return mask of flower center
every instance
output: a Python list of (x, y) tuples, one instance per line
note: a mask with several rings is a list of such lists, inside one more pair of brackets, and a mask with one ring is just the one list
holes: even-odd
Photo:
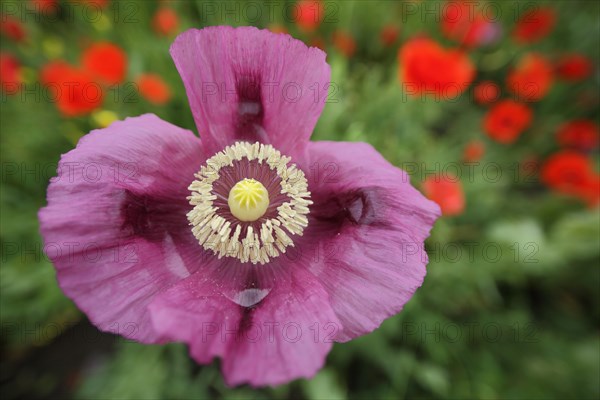
[(265, 214), (269, 205), (269, 199), (268, 192), (262, 183), (254, 179), (245, 178), (236, 183), (230, 191), (228, 198), (228, 204), (231, 212), (235, 217), (241, 221), (256, 221)]
[(307, 181), (303, 172), (290, 162), (291, 158), (284, 156), (272, 146), (257, 143), (237, 142), (211, 157), (195, 176), (196, 178), (189, 187), (191, 191), (190, 202), (194, 207), (187, 215), (192, 227), (192, 232), (202, 246), (220, 257), (234, 257), (241, 261), (264, 264), (286, 251), (286, 247), (294, 245), (292, 238), (295, 234), (301, 236), (308, 223), (309, 206), (311, 204)]

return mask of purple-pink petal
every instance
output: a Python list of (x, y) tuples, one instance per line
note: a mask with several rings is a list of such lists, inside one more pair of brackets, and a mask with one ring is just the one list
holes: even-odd
[[(300, 377), (310, 378), (321, 368), (332, 345), (335, 334), (342, 328), (329, 303), (326, 291), (316, 279), (303, 268), (297, 268), (290, 263), (255, 266), (224, 263), (209, 273), (205, 271), (190, 276), (160, 295), (149, 305), (155, 328), (165, 340), (183, 341), (190, 344), (190, 355), (200, 363), (206, 363), (216, 356), (222, 357), (222, 368), (225, 379), (229, 385), (248, 383), (254, 386), (278, 385)], [(238, 284), (243, 281), (249, 282), (247, 287)], [(223, 274), (230, 276), (231, 280), (224, 279)]]
[(116, 333), (143, 342), (155, 342), (158, 338), (151, 323), (146, 307), (158, 291), (197, 271), (202, 253), (187, 225), (187, 187), (205, 158), (200, 140), (190, 132), (163, 121), (154, 115), (148, 114), (113, 123), (109, 128), (94, 131), (82, 138), (76, 148), (63, 156), (58, 167), (58, 176), (52, 179), (47, 195), (48, 205), (39, 212), (40, 227), (47, 254), (55, 265), (59, 283), (65, 294), (77, 304), (100, 329)]
[(406, 173), (390, 164), (370, 145), (362, 143), (330, 142), (312, 142), (307, 149), (308, 159), (304, 161), (305, 170), (312, 170), (310, 185), (313, 201), (309, 225), (299, 245), (306, 249), (312, 249), (310, 270), (319, 280), (329, 295), (331, 304), (343, 327), (335, 338), (339, 341), (346, 341), (376, 329), (383, 320), (398, 313), (422, 283), (428, 258), (424, 248), (424, 242), (435, 220), (440, 214), (439, 207), (413, 188)]
[(184, 83), (196, 124), (206, 149), (214, 153), (237, 140), (256, 141), (272, 144), (284, 154), (292, 155), (301, 152), (309, 139), (325, 104), (330, 76), (330, 69), (325, 60), (325, 53), (316, 48), (309, 48), (300, 41), (289, 36), (249, 27), (236, 28), (222, 26), (205, 28), (201, 30), (191, 29), (178, 36), (171, 47), (171, 54)]

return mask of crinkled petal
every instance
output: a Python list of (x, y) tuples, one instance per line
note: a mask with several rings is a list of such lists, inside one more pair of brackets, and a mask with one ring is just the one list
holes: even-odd
[(428, 258), (424, 248), (424, 241), (440, 212), (439, 207), (413, 188), (406, 173), (390, 164), (371, 146), (363, 143), (315, 142), (308, 146), (309, 159), (303, 161), (305, 171), (311, 171), (309, 186), (314, 204), (311, 208), (309, 225), (298, 245), (306, 259), (313, 260), (310, 269), (329, 294), (332, 306), (342, 325), (336, 340), (345, 341), (374, 330), (387, 318), (399, 312), (423, 281)]
[(238, 140), (255, 141), (272, 144), (284, 154), (291, 155), (302, 150), (309, 138), (325, 104), (330, 76), (330, 69), (325, 60), (325, 53), (316, 48), (309, 48), (302, 42), (284, 34), (275, 34), (267, 30), (259, 30), (253, 27), (242, 27), (236, 28), (222, 26), (188, 30), (177, 37), (170, 50), (176, 66), (183, 80), (197, 127), (206, 149), (214, 153)]
[(233, 385), (248, 383), (254, 386), (278, 385), (300, 377), (312, 377), (322, 366), (331, 347), (335, 333), (340, 329), (340, 324), (328, 302), (328, 295), (319, 282), (304, 268), (296, 268), (292, 263), (255, 266), (226, 261), (210, 273), (195, 274), (184, 280), (156, 298), (149, 307), (156, 330), (166, 339), (189, 343), (191, 356), (200, 363), (207, 363), (214, 357), (221, 357), (223, 374), (228, 384)]
[(200, 267), (203, 255), (200, 247), (190, 231), (186, 215), (190, 207), (186, 198), (189, 194), (187, 188), (205, 158), (200, 140), (190, 132), (163, 121), (154, 115), (149, 114), (114, 123), (108, 128), (94, 131), (82, 138), (76, 148), (63, 156), (58, 167), (58, 176), (52, 179), (47, 195), (48, 205), (39, 211), (40, 226), (46, 252), (55, 265), (60, 287), (100, 329), (144, 342), (154, 342), (158, 339), (149, 318), (146, 306), (159, 292), (196, 271)]

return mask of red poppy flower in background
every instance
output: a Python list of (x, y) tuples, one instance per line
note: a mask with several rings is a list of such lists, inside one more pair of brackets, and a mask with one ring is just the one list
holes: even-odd
[(102, 105), (103, 95), (102, 89), (98, 83), (94, 81), (94, 77), (88, 71), (76, 68), (63, 61), (55, 61), (44, 66), (40, 72), (40, 81), (52, 91), (52, 97), (59, 111), (66, 117), (72, 117), (89, 114)]
[(553, 8), (547, 7), (536, 7), (535, 9), (525, 12), (517, 22), (513, 32), (513, 36), (516, 41), (523, 44), (536, 42), (547, 36), (553, 28), (556, 22), (556, 14)]
[(593, 67), (592, 61), (584, 55), (579, 54), (564, 55), (558, 62), (555, 68), (555, 72), (559, 78), (570, 81), (576, 81), (585, 79), (591, 75)]
[(150, 102), (159, 105), (163, 104), (170, 100), (171, 96), (171, 91), (169, 87), (159, 75), (153, 74), (143, 74), (138, 77), (137, 82), (140, 95)]
[(405, 85), (406, 92), (412, 95), (423, 94), (433, 94), (447, 98), (454, 98), (468, 88), (475, 75), (475, 68), (466, 54), (462, 51), (454, 49), (445, 49), (433, 40), (426, 38), (419, 38), (408, 41), (400, 50), (399, 55), (400, 65), (399, 69), (400, 79)]
[(541, 173), (541, 181), (553, 190), (559, 193), (576, 196), (592, 205), (598, 204), (600, 197), (600, 177), (594, 170), (590, 158), (577, 152), (571, 151), (561, 151), (550, 156), (542, 166)]
[(341, 30), (337, 30), (333, 33), (332, 40), (333, 44), (336, 49), (343, 54), (348, 58), (352, 57), (356, 51), (356, 43), (354, 39), (350, 33), (346, 31)]
[(492, 106), (484, 118), (483, 127), (488, 136), (496, 141), (505, 144), (513, 143), (523, 131), (530, 125), (532, 118), (532, 111), (527, 105), (510, 100), (502, 100)]
[(465, 198), (461, 182), (457, 178), (448, 176), (436, 175), (427, 178), (423, 184), (423, 189), (425, 196), (439, 205), (444, 216), (452, 216), (461, 214), (464, 210), (465, 206)]
[(575, 120), (563, 124), (559, 129), (557, 133), (557, 140), (560, 145), (564, 147), (570, 147), (585, 151), (590, 151), (596, 149), (599, 143), (599, 129), (597, 124), (589, 120)]
[(507, 88), (523, 101), (537, 101), (541, 99), (548, 93), (553, 81), (553, 75), (552, 66), (542, 55), (535, 53), (530, 53), (525, 55), (520, 59), (515, 68), (510, 71), (507, 77)]
[(43, 66), (40, 71), (40, 82), (44, 85), (49, 86), (59, 84), (63, 81), (65, 75), (67, 75), (75, 68), (69, 64), (65, 61), (61, 60), (57, 60), (49, 63)]
[(302, 31), (309, 32), (316, 30), (321, 23), (324, 17), (324, 6), (321, 0), (301, 0), (296, 3), (295, 12), (296, 10), (294, 21), (296, 24)]
[(2, 15), (0, 18), (0, 31), (2, 34), (15, 41), (18, 42), (25, 40), (27, 33), (22, 23), (18, 20), (8, 15)]
[(176, 34), (178, 30), (179, 24), (179, 19), (177, 14), (172, 8), (163, 7), (156, 11), (152, 19), (152, 26), (154, 31), (158, 34), (164, 36), (170, 36)]
[(0, 88), (7, 94), (12, 95), (17, 93), (20, 89), (21, 79), (19, 74), (20, 66), (19, 60), (11, 54), (7, 53), (0, 53)]
[(472, 140), (465, 146), (463, 154), (463, 160), (467, 162), (476, 162), (480, 160), (484, 156), (485, 152), (485, 145), (482, 141), (478, 140)]
[(81, 61), (82, 66), (96, 79), (105, 84), (117, 84), (122, 82), (125, 77), (127, 66), (127, 57), (125, 53), (120, 47), (108, 42), (98, 42), (87, 48), (83, 53)]
[(500, 98), (501, 92), (499, 85), (492, 81), (487, 80), (479, 83), (474, 87), (473, 92), (474, 99), (478, 104), (485, 105), (490, 104), (496, 102)]
[(442, 14), (441, 23), (441, 29), (443, 34), (448, 38), (466, 46), (472, 47), (486, 45), (494, 42), (499, 39), (501, 32), (500, 25), (490, 20), (484, 16), (480, 10), (474, 8), (472, 2), (468, 3), (463, 1), (453, 1), (445, 4)]
[(386, 47), (390, 47), (394, 45), (398, 39), (400, 32), (400, 28), (392, 24), (388, 24), (383, 27), (380, 33), (380, 40), (382, 44)]

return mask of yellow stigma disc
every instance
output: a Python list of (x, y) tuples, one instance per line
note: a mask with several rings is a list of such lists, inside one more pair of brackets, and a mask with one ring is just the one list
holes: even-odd
[(269, 200), (268, 191), (261, 182), (253, 179), (243, 179), (235, 184), (229, 193), (228, 200), (228, 204), (231, 212), (238, 220), (246, 222), (255, 221), (264, 215), (269, 205)]

